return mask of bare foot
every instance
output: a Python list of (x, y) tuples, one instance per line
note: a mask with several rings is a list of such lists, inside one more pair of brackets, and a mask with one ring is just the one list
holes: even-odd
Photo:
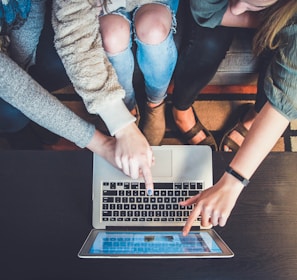
[[(196, 122), (192, 107), (191, 107), (184, 111), (178, 110), (174, 107), (172, 109), (174, 120), (178, 128), (181, 132), (185, 133), (192, 129), (196, 123)], [(192, 138), (187, 142), (190, 144), (197, 144), (203, 141), (206, 137), (205, 133), (201, 130)]]

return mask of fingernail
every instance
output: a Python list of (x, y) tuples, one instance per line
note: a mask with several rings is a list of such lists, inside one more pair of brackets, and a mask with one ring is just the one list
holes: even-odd
[(148, 189), (147, 192), (148, 196), (152, 196), (153, 194), (153, 193), (152, 189)]

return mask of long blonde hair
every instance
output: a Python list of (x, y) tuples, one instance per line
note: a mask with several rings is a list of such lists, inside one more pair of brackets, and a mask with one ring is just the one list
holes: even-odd
[(254, 37), (253, 48), (255, 54), (258, 55), (266, 48), (272, 49), (276, 49), (279, 45), (281, 43), (277, 36), (280, 30), (287, 25), (290, 21), (297, 13), (297, 0), (278, 0), (275, 4), (263, 11), (264, 16), (260, 28)]

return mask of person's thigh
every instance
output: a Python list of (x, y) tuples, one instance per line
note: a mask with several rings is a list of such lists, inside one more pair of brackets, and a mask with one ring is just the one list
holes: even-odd
[(22, 68), (26, 69), (35, 62), (35, 54), (42, 28), (43, 28), (46, 4), (46, 0), (31, 0), (31, 9), (28, 17), (24, 24), (18, 29), (11, 31), (10, 36), (11, 43), (10, 48), (10, 54), (12, 59), (19, 64)]
[(175, 85), (173, 95), (173, 103), (177, 109), (184, 110), (190, 107), (197, 97), (201, 89), (206, 86), (215, 74), (221, 62), (224, 58), (233, 40), (234, 29), (226, 27), (208, 28), (200, 27), (193, 21), (186, 37), (186, 42), (182, 51), (178, 59), (174, 77)]
[(70, 81), (63, 64), (55, 48), (54, 43), (54, 31), (52, 27), (51, 20), (52, 5), (52, 1), (48, 1), (46, 7), (46, 11), (43, 29), (42, 30), (36, 52), (35, 64), (30, 67), (28, 71), (32, 78), (36, 80), (42, 86), (49, 91), (53, 91), (64, 87), (72, 83)]

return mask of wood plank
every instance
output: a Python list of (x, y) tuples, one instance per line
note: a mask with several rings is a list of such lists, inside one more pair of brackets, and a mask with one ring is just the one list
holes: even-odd
[[(204, 88), (201, 90), (201, 94), (256, 94), (257, 92), (257, 88), (256, 84), (249, 84), (247, 85), (208, 85)], [(169, 84), (168, 90), (168, 94), (172, 94), (174, 86), (173, 82)]]

